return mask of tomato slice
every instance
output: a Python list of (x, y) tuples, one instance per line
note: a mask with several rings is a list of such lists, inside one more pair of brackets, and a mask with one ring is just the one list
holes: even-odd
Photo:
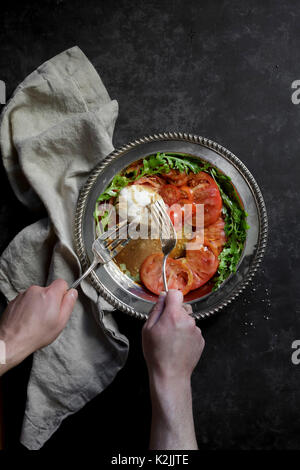
[(186, 216), (185, 212), (185, 210), (188, 206), (177, 203), (169, 207), (167, 211), (170, 217), (171, 221), (174, 226), (176, 232), (181, 232), (184, 228), (185, 224), (191, 226), (191, 224), (188, 224), (189, 219), (190, 221), (191, 215), (189, 214), (194, 214), (194, 205), (192, 205), (191, 209), (191, 212), (189, 207)]
[(179, 188), (172, 184), (165, 184), (160, 188), (159, 193), (163, 199), (165, 203), (169, 206), (171, 206), (176, 203), (180, 199), (181, 195)]
[(188, 175), (177, 170), (171, 169), (167, 174), (166, 172), (163, 176), (171, 183), (177, 186), (181, 186), (186, 184), (188, 180)]
[(179, 203), (181, 204), (185, 204), (187, 203), (192, 204), (193, 202), (193, 192), (191, 188), (187, 186), (182, 186), (179, 188), (180, 192), (180, 196)]
[(200, 298), (210, 293), (212, 290), (214, 286), (214, 283), (211, 281), (209, 281), (197, 290), (197, 298)]
[(155, 189), (159, 190), (161, 186), (162, 186), (165, 184), (164, 180), (157, 175), (151, 175), (149, 176), (144, 176), (136, 180), (133, 184), (136, 185), (144, 185), (152, 187), (154, 189)]
[[(186, 255), (187, 263), (192, 270), (193, 274), (193, 282), (190, 290), (196, 289), (200, 287), (206, 283), (214, 275), (217, 270), (219, 263), (218, 259), (210, 248), (199, 243), (196, 236), (187, 246)], [(193, 244), (198, 244), (193, 247), (197, 249), (191, 249)]]
[(224, 229), (225, 223), (222, 217), (219, 217), (216, 222), (215, 222), (204, 229), (204, 244), (209, 246), (215, 255), (218, 256), (221, 252), (227, 240), (226, 235)]
[[(204, 223), (205, 227), (206, 227), (214, 223), (220, 217), (222, 208), (222, 200), (219, 189), (215, 181), (211, 176), (204, 172), (200, 172), (200, 173), (189, 175), (188, 186), (192, 188), (194, 201), (197, 204), (204, 204)], [(196, 223), (195, 216), (193, 219), (193, 225)]]
[(181, 229), (184, 221), (184, 204), (191, 204), (191, 214), (195, 214), (196, 207), (193, 202), (193, 194), (192, 189), (186, 186), (178, 187), (174, 185), (166, 184), (159, 192), (162, 197), (164, 201), (169, 207), (169, 215), (174, 226), (176, 230)]
[[(189, 292), (193, 282), (193, 274), (188, 264), (176, 259), (168, 258), (166, 265), (166, 275), (169, 289), (174, 289), (181, 290), (184, 296)], [(164, 288), (162, 274), (162, 269), (163, 255), (160, 253), (156, 253), (148, 256), (144, 261), (140, 269), (140, 277), (144, 285), (152, 292), (158, 295)]]

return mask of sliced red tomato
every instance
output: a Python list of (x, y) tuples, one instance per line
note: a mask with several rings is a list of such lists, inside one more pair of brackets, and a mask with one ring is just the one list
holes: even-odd
[[(193, 274), (191, 269), (188, 264), (176, 259), (168, 258), (166, 266), (166, 275), (169, 289), (176, 289), (181, 291), (184, 295), (189, 292), (193, 282)], [(147, 257), (144, 261), (140, 269), (140, 277), (144, 285), (152, 292), (158, 295), (164, 289), (163, 285), (162, 270), (163, 255), (160, 253), (156, 253)]]
[(165, 178), (171, 183), (177, 186), (181, 186), (186, 184), (188, 180), (188, 175), (185, 173), (181, 172), (178, 170), (171, 169), (168, 173), (166, 173), (162, 176)]
[(200, 298), (206, 295), (211, 292), (214, 286), (214, 283), (211, 281), (209, 281), (197, 290), (197, 298)]
[(176, 232), (181, 230), (184, 224), (184, 206), (180, 204), (176, 203), (169, 207), (167, 211), (174, 226)]
[[(185, 221), (190, 224), (190, 220), (196, 213), (196, 205), (194, 201), (193, 192), (191, 188), (187, 186), (181, 186), (180, 188), (181, 196), (180, 200), (177, 202), (183, 206)], [(188, 205), (189, 207), (186, 206)]]
[[(204, 172), (200, 172), (200, 173), (189, 175), (188, 186), (192, 188), (194, 201), (197, 204), (204, 204), (204, 223), (205, 227), (206, 227), (214, 223), (220, 217), (222, 208), (222, 199), (217, 184), (211, 176)], [(193, 224), (197, 223), (196, 222), (194, 217)]]
[(164, 185), (159, 192), (164, 200), (164, 201), (169, 207), (169, 215), (174, 226), (176, 230), (180, 230), (184, 222), (184, 207), (186, 204), (190, 204), (192, 209), (189, 213), (193, 214), (195, 213), (196, 207), (193, 202), (193, 194), (191, 188), (185, 186), (179, 187), (169, 184)]
[(224, 229), (225, 223), (222, 217), (219, 217), (216, 222), (215, 222), (204, 229), (204, 244), (209, 246), (212, 250), (217, 257), (221, 252), (226, 242), (226, 237)]
[(219, 263), (218, 259), (210, 248), (201, 244), (197, 238), (194, 238), (187, 246), (186, 255), (187, 263), (192, 270), (193, 274), (193, 282), (190, 290), (196, 289), (204, 285), (214, 275), (217, 270)]
[(187, 202), (186, 204), (177, 203), (168, 208), (168, 213), (173, 224), (176, 232), (182, 232), (182, 230), (187, 230), (186, 234), (190, 232), (192, 228), (192, 224), (191, 220), (196, 212), (196, 206), (193, 202), (192, 204)]
[(181, 193), (179, 189), (175, 185), (171, 184), (165, 184), (160, 188), (159, 193), (164, 201), (168, 206), (172, 206), (173, 204), (177, 203), (181, 196)]
[(179, 188), (180, 192), (180, 197), (179, 202), (182, 204), (189, 203), (193, 203), (193, 192), (191, 188), (187, 186), (182, 186)]
[(137, 185), (147, 185), (155, 189), (159, 190), (161, 186), (165, 185), (165, 183), (163, 179), (157, 175), (151, 175), (147, 176), (144, 176), (133, 182), (135, 183), (132, 184)]

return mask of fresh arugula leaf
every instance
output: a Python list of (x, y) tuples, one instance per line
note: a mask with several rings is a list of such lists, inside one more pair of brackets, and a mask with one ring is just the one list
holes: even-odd
[(105, 211), (101, 218), (101, 222), (103, 230), (104, 231), (108, 228), (109, 220), (109, 211), (107, 211), (109, 210)]
[(102, 194), (98, 197), (97, 202), (99, 202), (110, 199), (112, 197), (113, 197), (117, 196), (119, 192), (123, 187), (127, 186), (131, 179), (123, 175), (119, 174), (115, 175), (112, 181)]
[(94, 218), (96, 225), (96, 233), (99, 234), (101, 233), (101, 230), (99, 220), (98, 203), (96, 202), (94, 213), (93, 216), (94, 214)]
[(246, 232), (249, 227), (246, 221), (247, 214), (242, 207), (238, 196), (230, 178), (222, 173), (217, 168), (210, 168), (207, 171), (215, 180), (219, 188), (223, 203), (223, 209), (222, 209), (225, 221), (225, 225), (224, 229), (227, 238), (227, 242), (219, 256), (219, 261), (220, 261), (217, 273), (214, 278), (214, 286), (213, 290), (215, 290), (228, 278), (230, 274), (235, 272), (243, 250), (246, 237)]
[[(107, 203), (99, 204), (99, 202), (96, 202), (94, 213), (94, 218), (96, 225), (96, 232), (99, 237), (104, 231), (106, 231), (109, 225), (111, 215), (111, 211)], [(105, 208), (108, 206), (108, 209)]]

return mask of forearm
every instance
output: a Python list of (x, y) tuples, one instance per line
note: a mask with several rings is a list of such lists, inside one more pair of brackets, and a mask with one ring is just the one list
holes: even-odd
[(8, 364), (0, 364), (0, 377), (4, 375), (4, 373), (6, 373), (11, 367), (10, 368)]
[(193, 416), (191, 387), (190, 380), (186, 379), (182, 381), (158, 378), (150, 376), (150, 389), (152, 405), (152, 418), (150, 444), (150, 449), (173, 450), (185, 449), (194, 450), (198, 449), (195, 432)]
[[(1, 355), (0, 360), (0, 377), (12, 367), (11, 362), (11, 358), (8, 358), (8, 351), (7, 342), (0, 329), (0, 340), (1, 344), (0, 345), (1, 349), (0, 354)], [(11, 351), (11, 349), (9, 346), (9, 351)]]
[(22, 343), (17, 341), (17, 338), (11, 338), (4, 334), (3, 333), (0, 326), (0, 341), (5, 345), (1, 352), (1, 361), (5, 360), (5, 363), (0, 363), (0, 377), (9, 370), (17, 365), (23, 361), (32, 351), (25, 349)]
[(0, 377), (2, 376), (8, 371), (17, 365), (21, 362), (21, 360), (17, 361), (12, 359), (13, 358), (6, 358), (6, 362), (4, 364), (0, 363)]

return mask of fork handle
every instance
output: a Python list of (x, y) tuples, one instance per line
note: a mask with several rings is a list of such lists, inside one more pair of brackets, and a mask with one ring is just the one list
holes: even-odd
[(164, 288), (165, 292), (168, 292), (168, 288), (166, 274), (166, 263), (168, 255), (164, 255), (163, 261), (162, 272), (163, 276), (163, 280)]
[(73, 289), (75, 289), (81, 282), (84, 278), (88, 276), (93, 269), (99, 264), (99, 261), (95, 259), (88, 269), (83, 273), (81, 277), (80, 277), (70, 286), (68, 290)]

